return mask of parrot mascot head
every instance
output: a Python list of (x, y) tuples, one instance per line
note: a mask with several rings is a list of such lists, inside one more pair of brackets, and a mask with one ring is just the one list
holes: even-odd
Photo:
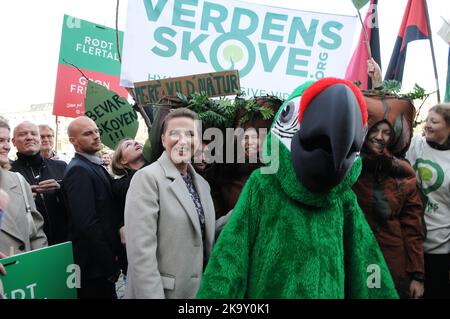
[[(281, 107), (274, 120), (267, 141), (266, 149), (271, 162), (278, 161), (276, 174), (284, 190), (294, 198), (309, 205), (320, 206), (327, 204), (337, 195), (355, 183), (361, 171), (361, 160), (359, 155), (367, 130), (367, 109), (362, 93), (354, 84), (346, 80), (334, 78), (325, 78), (315, 82), (308, 82), (296, 88), (290, 96)], [(273, 143), (277, 144), (278, 154), (274, 154)]]

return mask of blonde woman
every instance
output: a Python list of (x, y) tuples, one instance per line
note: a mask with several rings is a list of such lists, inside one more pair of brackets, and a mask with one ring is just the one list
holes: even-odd
[(419, 186), (426, 198), (425, 219), (427, 234), (424, 244), (425, 260), (425, 298), (450, 298), (449, 276), (450, 266), (450, 137), (450, 104), (437, 104), (429, 110), (424, 129), (424, 136), (415, 136), (408, 151), (406, 156), (415, 170)]
[[(111, 163), (111, 169), (113, 174), (120, 177), (113, 180), (112, 188), (114, 199), (118, 208), (118, 226), (120, 238), (123, 245), (125, 245), (124, 218), (125, 201), (128, 189), (132, 178), (136, 171), (148, 164), (144, 159), (143, 154), (143, 145), (136, 141), (130, 138), (126, 138), (119, 142), (113, 155)], [(124, 275), (126, 275), (128, 266), (125, 248), (123, 248), (119, 258), (120, 267)]]

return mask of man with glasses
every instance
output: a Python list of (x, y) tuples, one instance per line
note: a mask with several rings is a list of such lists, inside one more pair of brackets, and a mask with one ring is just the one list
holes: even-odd
[(41, 142), (40, 153), (43, 158), (54, 159), (58, 159), (58, 158), (55, 151), (54, 150), (54, 135), (55, 137), (54, 131), (50, 126), (45, 124), (40, 124), (42, 125), (38, 125)]

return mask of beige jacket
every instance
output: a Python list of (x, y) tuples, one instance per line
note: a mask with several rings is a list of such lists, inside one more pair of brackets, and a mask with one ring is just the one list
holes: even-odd
[[(8, 204), (4, 212), (3, 221), (0, 227), (0, 251), (7, 255), (17, 254), (36, 249), (42, 248), (47, 246), (47, 239), (43, 229), (44, 219), (36, 209), (35, 203), (32, 195), (30, 186), (22, 176), (5, 170), (0, 168), (0, 186), (9, 196)], [(19, 176), (23, 179), (26, 190), (29, 203), (31, 207), (31, 219), (27, 218), (26, 207), (19, 179)]]
[[(127, 195), (125, 209), (125, 232), (128, 261), (128, 279), (125, 298), (177, 298), (181, 299), (194, 298), (199, 287), (203, 271), (203, 258), (204, 252), (199, 219), (195, 207), (182, 176), (164, 152), (161, 157), (154, 163), (138, 171), (133, 177)], [(215, 213), (208, 183), (189, 166), (189, 171), (192, 177), (196, 190), (199, 195), (205, 216), (205, 251), (208, 258), (213, 248), (215, 228)]]

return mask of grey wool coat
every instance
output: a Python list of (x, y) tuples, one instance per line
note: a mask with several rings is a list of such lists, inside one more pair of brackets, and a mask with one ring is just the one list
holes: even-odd
[(181, 175), (165, 152), (156, 162), (138, 171), (133, 177), (127, 195), (125, 209), (125, 232), (128, 263), (128, 272), (127, 285), (125, 297), (142, 299), (151, 298), (172, 298), (181, 299), (194, 298), (199, 287), (203, 271), (204, 257), (208, 258), (213, 246), (215, 234), (215, 213), (209, 185), (201, 176), (196, 173), (190, 164), (188, 169), (192, 177), (196, 190), (199, 195), (205, 216), (205, 241), (202, 240), (201, 229), (198, 215), (186, 185)]

